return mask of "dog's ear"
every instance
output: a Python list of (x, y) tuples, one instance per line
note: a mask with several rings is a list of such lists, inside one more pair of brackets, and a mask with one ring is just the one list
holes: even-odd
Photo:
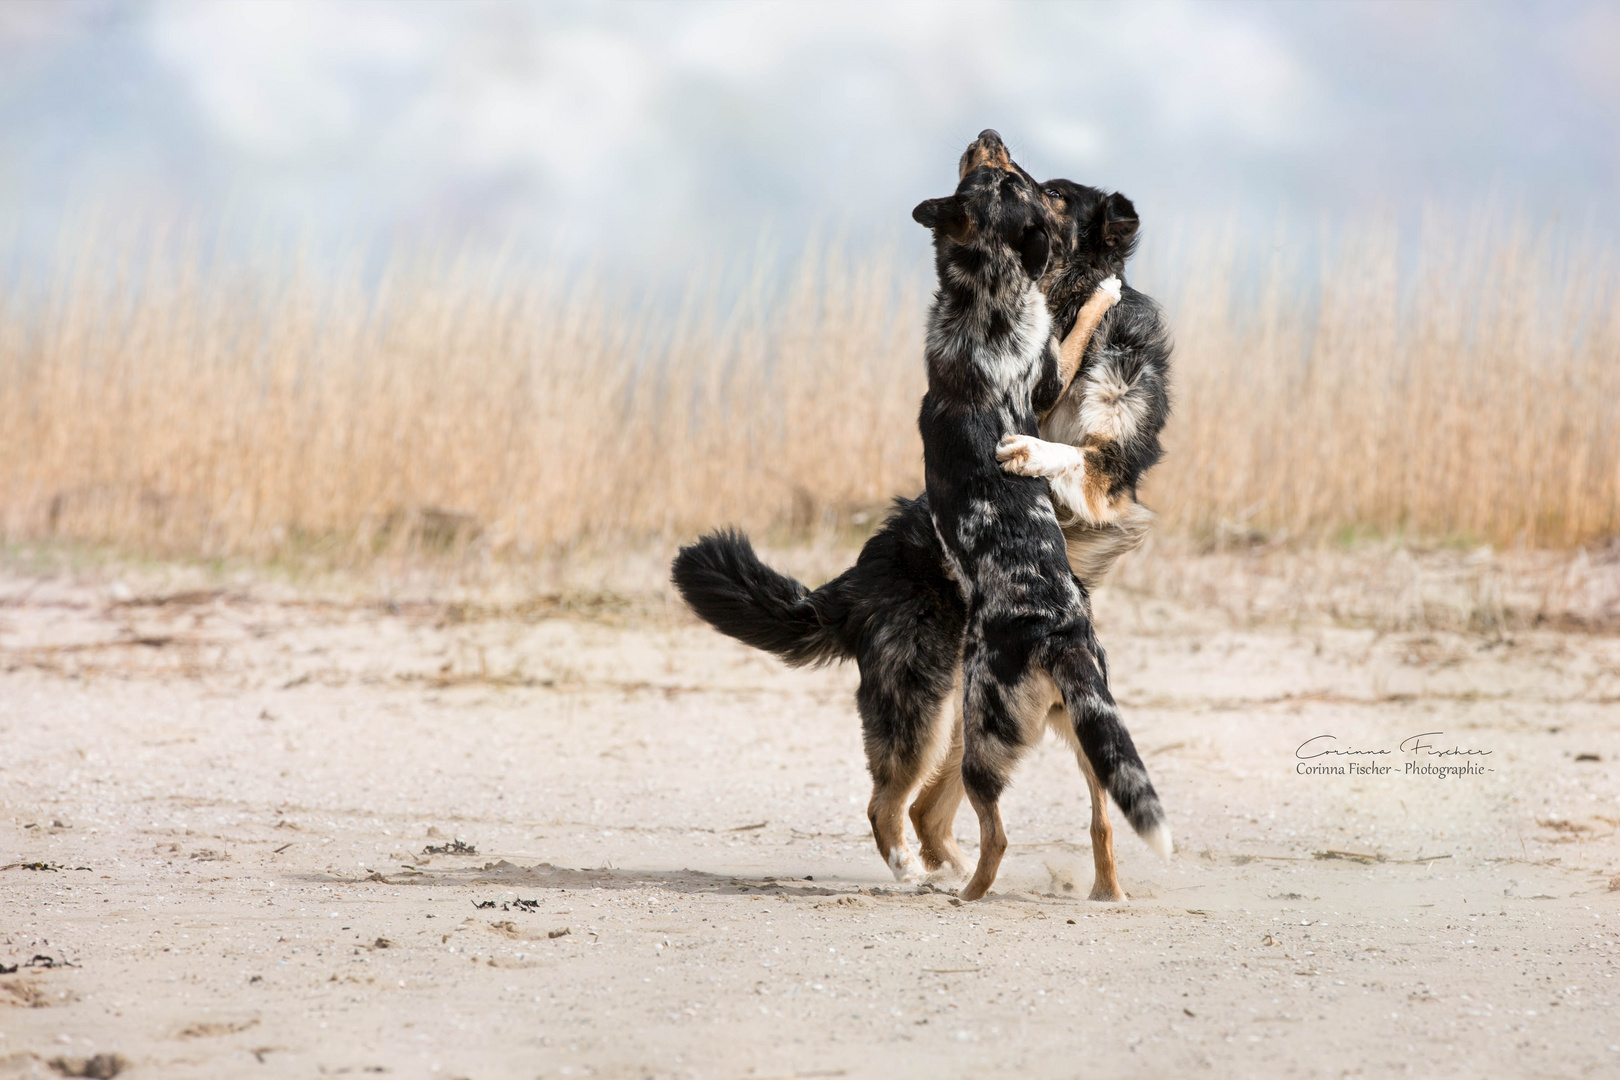
[(949, 197), (926, 200), (915, 207), (912, 215), (914, 220), (928, 228), (942, 232), (951, 239), (959, 242), (965, 239), (969, 231), (969, 218), (955, 195)]
[(943, 209), (946, 205), (956, 201), (951, 197), (925, 200), (913, 209), (912, 216), (915, 221), (923, 226), (931, 229), (939, 227), (939, 223)]
[(1122, 194), (1113, 193), (1104, 202), (1102, 235), (1103, 241), (1108, 248), (1122, 248), (1128, 250), (1134, 242), (1140, 222), (1132, 202)]
[(1023, 233), (1018, 244), (1018, 248), (1024, 269), (1032, 279), (1039, 279), (1044, 272), (1051, 253), (1051, 239), (1047, 230), (1040, 226), (1029, 226)]

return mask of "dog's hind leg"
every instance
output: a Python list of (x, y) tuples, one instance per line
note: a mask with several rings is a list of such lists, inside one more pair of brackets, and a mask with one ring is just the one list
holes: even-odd
[(925, 868), (933, 872), (948, 864), (957, 874), (967, 875), (966, 858), (953, 836), (954, 821), (964, 793), (961, 777), (961, 765), (963, 750), (960, 716), (961, 696), (956, 692), (947, 702), (941, 716), (951, 732), (949, 747), (946, 756), (923, 786), (910, 810), (910, 817), (919, 841), (921, 858)]
[(1007, 846), (1007, 837), (999, 811), (999, 791), (994, 784), (964, 782), (966, 793), (979, 818), (980, 828), (980, 844), (979, 857), (973, 876), (959, 894), (963, 900), (977, 900), (986, 894), (996, 877)]
[(869, 765), (874, 781), (868, 814), (877, 848), (897, 880), (901, 882), (917, 881), (922, 877), (923, 867), (911, 853), (906, 842), (904, 827), (907, 800), (924, 774), (928, 763), (919, 756), (900, 758), (891, 755), (887, 757), (869, 757)]
[[(979, 671), (965, 653), (964, 672), (963, 751), (961, 778), (968, 798), (980, 821), (980, 846), (977, 867), (961, 894), (963, 900), (975, 900), (985, 895), (996, 878), (1008, 842), (999, 811), (999, 799), (1023, 750), (1037, 738), (1055, 692), (1051, 682), (1043, 673), (1026, 667), (1022, 678), (1014, 684), (1002, 683), (992, 672), (988, 662)], [(998, 666), (1011, 660), (1016, 670), (1017, 659), (1004, 652), (995, 659)]]
[(1093, 850), (1095, 877), (1089, 899), (1093, 901), (1118, 902), (1126, 900), (1126, 896), (1118, 881), (1113, 846), (1112, 830), (1108, 812), (1108, 794), (1099, 781), (1084, 751), (1077, 748), (1076, 756), (1087, 786), (1091, 803), (1090, 837)]
[(930, 673), (914, 668), (901, 672), (896, 664), (869, 671), (863, 666), (863, 679), (857, 695), (873, 792), (867, 809), (877, 849), (899, 882), (919, 880), (925, 870), (909, 851), (905, 836), (906, 807), (912, 792), (936, 770), (949, 745), (953, 715), (952, 672), (947, 668), (937, 679), (924, 677)]
[(959, 895), (964, 900), (977, 900), (986, 894), (994, 881), (1008, 842), (997, 803), (1007, 784), (1018, 746), (1007, 746), (1008, 735), (1017, 740), (1020, 731), (1016, 721), (1007, 715), (1005, 691), (1011, 689), (1000, 684), (983, 662), (977, 639), (983, 632), (982, 627), (970, 626), (964, 652), (963, 737), (964, 749), (960, 773), (965, 792), (978, 817), (980, 828), (979, 856), (974, 873)]
[[(1045, 666), (1060, 690), (1087, 773), (1088, 784), (1096, 783), (1111, 796), (1135, 831), (1159, 855), (1168, 859), (1174, 848), (1161, 803), (1108, 688), (1104, 655), (1088, 625), (1054, 636), (1045, 644)], [(1098, 802), (1094, 788), (1094, 836)]]

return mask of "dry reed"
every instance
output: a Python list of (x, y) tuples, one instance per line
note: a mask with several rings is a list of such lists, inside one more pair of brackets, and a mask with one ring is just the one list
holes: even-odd
[(1177, 414), (1167, 434), (1168, 462), (1150, 479), (1148, 498), (1162, 504), (1171, 523), (1198, 536), (1256, 528), (1304, 536), (1367, 533), (1551, 547), (1574, 545), (1620, 532), (1620, 281), (1611, 254), (1554, 232), (1477, 222), (1465, 228), (1430, 223), (1405, 245), (1393, 225), (1342, 231), (1347, 240), (1319, 245), (1320, 265), (1308, 274), (1286, 255), (1275, 255), (1247, 289), (1238, 288), (1232, 244), (1190, 258), (1175, 316), (1180, 335)]
[[(10, 542), (58, 538), (162, 555), (277, 557), (315, 553), (346, 563), (387, 551), (441, 548), (510, 557), (681, 537), (722, 522), (779, 535), (860, 529), (890, 496), (918, 490), (922, 468), (913, 417), (922, 386), (920, 333), (927, 278), (887, 257), (849, 258), (827, 248), (805, 261), (782, 289), (762, 276), (724, 302), (697, 289), (680, 306), (632, 306), (597, 281), (572, 281), (498, 261), (399, 259), (377, 274), (314, 274), (293, 260), (243, 268), (153, 243), (144, 257), (65, 259), (48, 286), (15, 283), (0, 294), (0, 530)], [(1284, 259), (1244, 271), (1239, 244), (1212, 242), (1145, 263), (1135, 282), (1166, 297), (1177, 334), (1177, 406), (1167, 437), (1169, 454), (1143, 493), (1170, 531), (1205, 537), (1254, 530), (1312, 540), (1351, 530), (1561, 547), (1620, 532), (1620, 286), (1606, 252), (1560, 247), (1558, 236), (1514, 230), (1432, 228), (1413, 246), (1391, 227), (1343, 231), (1355, 244), (1320, 243), (1309, 274)]]

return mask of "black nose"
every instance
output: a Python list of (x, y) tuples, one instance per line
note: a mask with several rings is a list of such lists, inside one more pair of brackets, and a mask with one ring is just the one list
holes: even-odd
[(1001, 145), (1003, 140), (997, 131), (993, 129), (984, 129), (979, 135), (977, 141), (988, 144)]

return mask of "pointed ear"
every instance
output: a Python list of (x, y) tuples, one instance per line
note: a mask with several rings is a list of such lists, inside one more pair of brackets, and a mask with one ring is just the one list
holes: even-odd
[(1039, 226), (1031, 226), (1024, 231), (1018, 246), (1023, 267), (1032, 279), (1039, 279), (1045, 270), (1051, 252), (1051, 239), (1046, 229)]
[(1103, 209), (1103, 223), (1102, 234), (1105, 245), (1111, 248), (1124, 248), (1127, 252), (1135, 240), (1139, 225), (1139, 219), (1131, 201), (1120, 193), (1113, 193), (1106, 199)]
[(912, 216), (914, 220), (928, 228), (943, 232), (950, 239), (960, 242), (965, 239), (969, 231), (969, 220), (955, 195), (949, 197), (926, 200), (914, 208)]

